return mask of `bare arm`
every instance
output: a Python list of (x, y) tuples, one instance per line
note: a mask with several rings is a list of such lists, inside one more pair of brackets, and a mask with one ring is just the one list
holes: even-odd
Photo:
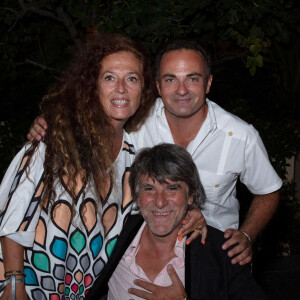
[[(13, 241), (6, 237), (1, 237), (1, 243), (3, 258), (4, 267), (6, 272), (13, 271), (23, 271), (24, 265), (23, 261), (24, 257), (24, 247), (19, 244)], [(16, 283), (16, 294), (18, 300), (23, 300), (28, 299), (26, 294), (24, 282)], [(0, 299), (3, 300), (7, 300), (11, 299), (11, 282), (6, 287), (4, 292)], [(22, 278), (24, 276), (16, 275), (16, 279)]]
[(45, 136), (47, 127), (47, 124), (45, 120), (42, 116), (38, 116), (34, 121), (32, 125), (28, 134), (27, 135), (27, 139), (30, 141), (36, 140), (40, 141)]
[(230, 239), (221, 247), (225, 250), (231, 246), (237, 243), (237, 245), (227, 253), (229, 257), (237, 256), (231, 261), (233, 264), (238, 263), (241, 265), (245, 264), (251, 261), (252, 257), (252, 249), (251, 244), (246, 236), (243, 232), (247, 234), (250, 238), (252, 242), (255, 240), (258, 235), (265, 227), (272, 217), (276, 210), (279, 202), (279, 190), (272, 193), (263, 195), (256, 195), (252, 202), (245, 220), (241, 227), (237, 230), (233, 229), (227, 229), (225, 232), (224, 237)]

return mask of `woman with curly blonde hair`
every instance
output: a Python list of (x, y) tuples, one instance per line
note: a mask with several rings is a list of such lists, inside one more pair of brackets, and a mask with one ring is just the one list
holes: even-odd
[(6, 287), (1, 299), (27, 299), (27, 295), (31, 299), (83, 299), (88, 292), (110, 256), (127, 215), (132, 209), (130, 191), (125, 183), (128, 176), (128, 171), (134, 156), (134, 150), (124, 127), (129, 131), (135, 130), (146, 117), (155, 99), (152, 72), (152, 68), (146, 54), (139, 44), (126, 37), (115, 35), (103, 35), (89, 45), (72, 62), (61, 79), (44, 98), (41, 107), (41, 111), (48, 125), (47, 134), (42, 143), (35, 142), (25, 145), (10, 165), (0, 188), (0, 231), (2, 251), (0, 262), (0, 278)]

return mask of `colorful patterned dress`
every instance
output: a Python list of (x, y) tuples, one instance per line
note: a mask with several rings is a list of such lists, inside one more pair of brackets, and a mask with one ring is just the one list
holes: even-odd
[[(43, 189), (43, 166), (45, 151), (45, 144), (40, 143), (28, 166), (28, 146), (23, 148), (12, 162), (5, 175), (0, 188), (0, 236), (7, 236), (25, 247), (24, 267), (26, 290), (30, 299), (42, 300), (47, 299), (55, 300), (62, 299), (84, 299), (92, 285), (110, 256), (123, 225), (125, 217), (131, 212), (132, 206), (129, 187), (125, 182), (129, 174), (129, 168), (134, 157), (134, 150), (129, 141), (128, 135), (124, 132), (123, 146), (114, 164), (116, 177), (114, 187), (111, 182), (105, 193), (107, 201), (104, 206), (96, 204), (95, 188), (91, 181), (77, 193), (77, 203), (74, 207), (76, 214), (71, 221), (71, 214), (72, 210), (71, 199), (68, 189), (60, 179), (55, 185), (56, 199), (51, 208), (39, 205)], [(1, 252), (0, 265), (0, 279), (4, 280), (4, 268)], [(26, 169), (28, 174), (26, 178)]]

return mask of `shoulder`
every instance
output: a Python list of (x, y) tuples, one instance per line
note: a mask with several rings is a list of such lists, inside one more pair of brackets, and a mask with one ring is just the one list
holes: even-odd
[(216, 258), (218, 257), (218, 259), (226, 260), (227, 254), (226, 256), (227, 251), (222, 250), (222, 245), (224, 244), (226, 240), (224, 237), (224, 232), (218, 229), (208, 225), (207, 228), (208, 232), (207, 233), (207, 237), (205, 241), (205, 242), (204, 246), (201, 241), (201, 235), (197, 238), (190, 244), (191, 252), (192, 255), (200, 256), (200, 257), (204, 255), (204, 256)]
[(237, 116), (227, 111), (213, 101), (208, 100), (209, 112), (215, 119), (217, 126), (217, 130), (223, 131), (227, 133), (231, 133), (233, 137), (244, 140), (248, 138), (253, 139), (257, 137), (258, 133), (256, 129), (250, 124), (243, 120)]
[(223, 253), (223, 250), (219, 246), (223, 245), (223, 244), (226, 240), (224, 237), (224, 232), (214, 227), (208, 225), (207, 228), (208, 230), (207, 237), (205, 245), (215, 247), (222, 250)]
[(131, 132), (130, 135), (134, 136), (138, 135), (146, 129), (144, 128), (146, 128), (153, 125), (153, 124), (156, 120), (157, 116), (161, 113), (164, 106), (161, 98), (157, 98), (152, 108), (151, 109), (149, 114), (147, 118), (137, 131)]

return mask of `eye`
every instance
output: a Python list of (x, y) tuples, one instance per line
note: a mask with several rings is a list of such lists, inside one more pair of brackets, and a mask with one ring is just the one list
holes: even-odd
[(140, 186), (140, 190), (146, 192), (154, 192), (155, 190), (155, 188), (154, 187), (150, 185), (151, 186)]
[(105, 76), (104, 80), (106, 81), (110, 81), (114, 80), (114, 77), (112, 75), (109, 75)]
[(199, 80), (198, 76), (191, 76), (193, 77), (190, 77), (187, 79), (191, 82), (198, 82)]
[(173, 192), (177, 191), (181, 189), (181, 185), (177, 184), (173, 185), (169, 185), (167, 188), (167, 189), (169, 192)]
[(165, 81), (167, 83), (174, 83), (176, 81), (175, 78), (169, 77), (171, 78), (165, 78), (164, 82)]
[(145, 191), (154, 191), (154, 188), (150, 187), (146, 187), (142, 189)]
[(127, 79), (132, 82), (137, 82), (138, 80), (138, 78), (134, 76), (132, 76)]

